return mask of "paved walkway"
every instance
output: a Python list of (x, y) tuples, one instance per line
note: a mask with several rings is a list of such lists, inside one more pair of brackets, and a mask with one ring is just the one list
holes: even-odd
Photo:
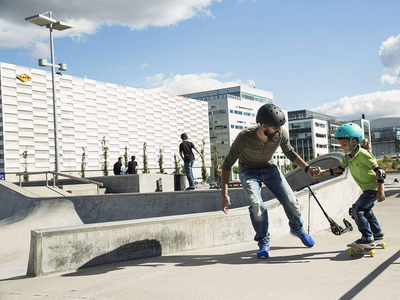
[[(274, 236), (271, 241), (272, 250), (270, 259), (262, 260), (256, 259), (256, 244), (253, 242), (193, 251), (153, 258), (126, 262), (84, 269), (76, 272), (33, 278), (25, 277), (26, 265), (10, 264), (0, 266), (0, 300), (17, 299), (32, 300), (43, 299), (227, 299), (399, 299), (400, 289), (400, 235), (397, 231), (400, 227), (400, 184), (386, 184), (387, 201), (376, 204), (374, 211), (387, 236), (387, 249), (376, 249), (375, 258), (368, 255), (350, 257), (347, 244), (360, 237), (357, 230), (337, 236), (327, 231), (314, 235), (316, 245), (312, 248), (305, 248), (299, 240), (288, 235)], [(400, 178), (398, 174), (389, 174), (387, 182), (392, 182), (394, 177)], [(354, 221), (347, 217), (354, 226)], [(334, 220), (341, 224), (342, 220)]]

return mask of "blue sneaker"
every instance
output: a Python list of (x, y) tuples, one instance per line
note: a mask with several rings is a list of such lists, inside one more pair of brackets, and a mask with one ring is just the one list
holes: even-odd
[(260, 258), (268, 258), (269, 256), (270, 247), (269, 244), (265, 244), (267, 245), (260, 246), (260, 248), (258, 252), (257, 253), (257, 257)]
[(300, 238), (303, 244), (308, 247), (313, 247), (315, 243), (311, 236), (310, 236), (304, 231), (300, 234), (296, 234), (291, 231), (290, 232), (290, 233), (292, 236)]

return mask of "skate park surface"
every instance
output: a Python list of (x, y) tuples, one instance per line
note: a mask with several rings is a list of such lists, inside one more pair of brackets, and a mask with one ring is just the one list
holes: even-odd
[[(359, 299), (367, 297), (371, 299), (398, 299), (400, 274), (399, 262), (400, 250), (400, 239), (397, 233), (400, 224), (398, 220), (400, 191), (399, 184), (391, 184), (394, 178), (399, 178), (400, 173), (389, 173), (385, 186), (387, 200), (377, 204), (374, 210), (387, 237), (387, 249), (376, 249), (376, 256), (372, 258), (367, 255), (350, 257), (346, 245), (360, 237), (357, 230), (336, 237), (330, 231), (324, 230), (311, 234), (317, 244), (312, 248), (305, 248), (299, 240), (286, 233), (276, 231), (271, 237), (271, 257), (263, 261), (256, 258), (256, 243), (250, 240), (233, 244), (165, 254), (161, 256), (127, 261), (81, 269), (40, 277), (26, 277), (26, 261), (18, 263), (13, 257), (13, 253), (0, 261), (0, 299), (181, 299), (289, 299)], [(341, 219), (345, 217), (355, 226), (354, 222), (346, 213), (339, 217), (332, 210), (333, 206), (327, 206), (323, 203), (324, 207), (333, 219), (343, 227)], [(319, 201), (325, 194), (333, 194), (339, 191), (333, 190), (317, 191)], [(41, 216), (32, 215), (29, 221), (36, 225), (40, 224)], [(325, 218), (324, 228), (328, 229), (329, 225)], [(221, 222), (221, 226), (229, 226), (229, 223)], [(63, 210), (59, 210), (61, 220)], [(67, 226), (71, 221), (65, 221)], [(19, 234), (15, 228), (15, 235)]]

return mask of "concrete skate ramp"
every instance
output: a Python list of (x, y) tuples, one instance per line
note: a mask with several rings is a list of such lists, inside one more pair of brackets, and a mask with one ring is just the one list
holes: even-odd
[[(66, 226), (80, 226), (84, 224), (94, 224), (86, 228), (94, 228), (121, 223), (115, 221), (135, 220), (139, 223), (156, 222), (161, 221), (160, 218), (154, 219), (150, 218), (173, 216), (168, 221), (188, 218), (196, 220), (199, 215), (184, 216), (184, 215), (208, 212), (205, 216), (207, 218), (217, 211), (216, 216), (211, 219), (218, 223), (221, 217), (226, 217), (220, 212), (220, 190), (198, 190), (190, 192), (169, 192), (141, 194), (137, 193), (121, 194), (110, 194), (94, 196), (45, 197), (39, 197), (35, 194), (6, 181), (0, 181), (0, 238), (2, 242), (0, 246), (0, 261), (6, 261), (22, 259), (26, 260), (29, 252), (30, 231), (39, 228), (56, 228)], [(231, 209), (242, 207), (244, 213), (241, 227), (245, 228), (249, 225), (247, 205), (242, 188), (234, 188), (229, 191), (232, 204)], [(285, 176), (294, 190), (309, 183), (319, 182), (322, 179), (313, 179), (306, 174), (300, 169), (296, 169)], [(316, 165), (326, 168), (337, 166), (343, 157), (342, 153), (334, 153), (314, 159), (308, 163)], [(278, 206), (277, 201), (267, 201), (274, 198), (267, 188), (262, 188), (262, 194), (270, 208)], [(138, 238), (133, 247), (142, 247), (147, 243), (145, 239)], [(335, 207), (331, 210), (341, 215), (347, 210), (348, 205), (342, 208)], [(278, 225), (287, 229), (287, 220), (276, 218), (282, 222)], [(347, 176), (343, 175), (334, 179), (348, 182)], [(243, 228), (244, 240), (252, 239), (252, 232), (250, 238)], [(321, 228), (326, 230), (328, 223), (324, 222)], [(132, 226), (137, 227), (136, 222), (129, 223), (128, 227)], [(237, 236), (233, 234), (231, 242), (235, 242)], [(332, 176), (326, 176), (321, 178), (328, 181)], [(351, 204), (356, 197), (348, 197)], [(223, 239), (230, 242), (230, 234)], [(164, 242), (162, 253), (166, 253), (166, 247)], [(174, 242), (182, 240), (177, 235)], [(151, 227), (161, 228), (152, 223)], [(131, 239), (122, 237), (120, 238), (126, 241)], [(96, 223), (113, 222), (101, 225)], [(165, 236), (171, 236), (168, 232)], [(193, 228), (195, 233), (197, 228)], [(348, 183), (352, 185), (356, 183)], [(230, 214), (229, 218), (234, 214)]]
[[(29, 191), (6, 181), (0, 181), (0, 226), (17, 222), (37, 213), (41, 208), (53, 205), (57, 210), (57, 202), (70, 202), (75, 211), (69, 210), (64, 213), (72, 215), (74, 220), (77, 214), (82, 223), (86, 224), (138, 219), (216, 211), (220, 210), (220, 190), (199, 189), (195, 191), (166, 192), (156, 193), (138, 193), (112, 194), (85, 196), (56, 196), (40, 197)], [(302, 170), (298, 168), (285, 176), (294, 191), (308, 184), (329, 180), (333, 176), (324, 176), (323, 178), (313, 179)], [(343, 157), (343, 153), (332, 153), (316, 158), (308, 163), (324, 168), (330, 168), (338, 165)], [(229, 193), (231, 198), (232, 208), (247, 206), (248, 202), (244, 197), (242, 188), (232, 188)], [(268, 200), (276, 198), (265, 186), (262, 190), (263, 199)], [(114, 181), (124, 177), (115, 176)], [(79, 225), (72, 223), (68, 225)]]
[[(216, 212), (126, 221), (82, 225), (59, 228), (36, 230), (31, 231), (31, 243), (28, 268), (28, 275), (39, 276), (59, 272), (76, 270), (82, 268), (114, 262), (147, 257), (196, 249), (231, 244), (253, 240), (254, 232), (249, 218), (247, 206), (230, 210), (229, 214), (225, 215), (221, 212)], [(347, 172), (344, 176), (314, 185), (313, 189), (325, 209), (334, 220), (343, 225), (340, 219), (348, 208), (360, 194), (360, 190), (352, 178)], [(308, 188), (295, 193), (300, 204), (305, 228), (311, 234), (329, 228), (329, 224), (316, 203), (309, 195)], [(286, 216), (278, 200), (274, 199), (266, 202), (270, 219), (269, 225), (271, 236), (288, 233), (289, 229)]]

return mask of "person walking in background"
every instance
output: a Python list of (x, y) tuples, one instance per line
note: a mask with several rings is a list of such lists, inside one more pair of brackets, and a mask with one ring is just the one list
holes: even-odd
[(113, 172), (114, 170), (114, 175), (121, 175), (122, 171), (122, 163), (123, 157), (119, 157), (117, 162), (114, 165)]
[(132, 159), (128, 164), (128, 169), (127, 173), (130, 174), (137, 174), (138, 163), (135, 160), (135, 156), (132, 156), (131, 159)]
[(366, 138), (365, 138), (362, 140), (361, 147), (366, 150), (370, 153), (372, 154), (372, 153), (369, 140)]
[(188, 186), (187, 190), (195, 189), (195, 186), (193, 173), (192, 169), (195, 159), (195, 157), (192, 151), (193, 148), (198, 154), (199, 154), (202, 159), (204, 157), (203, 156), (198, 150), (193, 143), (188, 141), (188, 136), (186, 133), (182, 133), (181, 136), (182, 142), (179, 146), (179, 153), (184, 163), (185, 172), (189, 183), (189, 188)]

